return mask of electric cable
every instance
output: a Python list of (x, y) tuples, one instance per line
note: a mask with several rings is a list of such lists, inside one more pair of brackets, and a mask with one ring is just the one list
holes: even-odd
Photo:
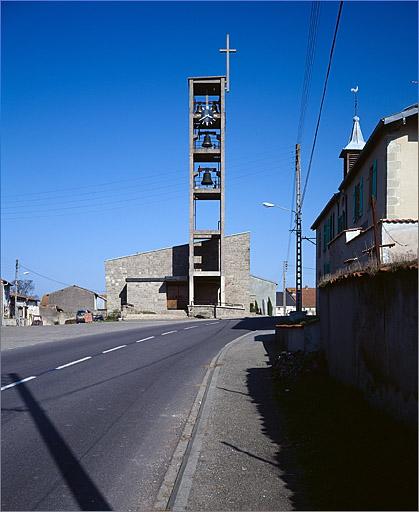
[(337, 36), (344, 1), (340, 1), (339, 6), (334, 33), (329, 58), (327, 70), (323, 88), (323, 91), (320, 106), (313, 142), (310, 154), (308, 169), (303, 190), (301, 202), (301, 207), (302, 207), (304, 200), (312, 165), (314, 152), (316, 144), (319, 127), (326, 93), (327, 86), (331, 68), (333, 57)]

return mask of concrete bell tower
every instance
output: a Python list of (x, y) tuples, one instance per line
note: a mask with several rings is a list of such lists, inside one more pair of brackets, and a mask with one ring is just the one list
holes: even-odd
[(225, 105), (226, 77), (222, 76), (189, 78), (189, 202), (190, 206), (189, 233), (189, 314), (193, 313), (194, 305), (223, 305), (225, 301), (224, 253), (223, 248), (225, 211), (224, 207), (225, 195)]

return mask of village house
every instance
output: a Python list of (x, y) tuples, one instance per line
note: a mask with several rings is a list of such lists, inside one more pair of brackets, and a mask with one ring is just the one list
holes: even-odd
[(41, 300), (41, 316), (46, 317), (56, 313), (63, 312), (69, 318), (75, 316), (78, 310), (88, 310), (92, 312), (98, 312), (103, 313), (106, 309), (106, 298), (98, 293), (76, 285), (74, 285), (52, 292), (45, 294)]
[[(292, 311), (296, 311), (296, 288), (285, 288), (285, 297), (286, 303), (284, 312), (283, 295), (283, 291), (276, 293), (276, 299), (275, 316), (284, 316), (289, 315)], [(305, 311), (307, 315), (316, 315), (316, 289), (305, 286), (302, 290), (302, 310)]]
[(316, 279), (317, 285), (327, 274), (333, 274), (340, 270), (366, 265), (372, 261), (387, 263), (403, 260), (416, 259), (418, 243), (417, 233), (418, 223), (418, 104), (406, 108), (400, 112), (380, 119), (369, 139), (365, 143), (362, 134), (358, 116), (354, 117), (350, 141), (340, 154), (343, 161), (343, 179), (337, 192), (333, 195), (312, 225), (311, 229), (316, 230), (317, 248), (316, 255)]

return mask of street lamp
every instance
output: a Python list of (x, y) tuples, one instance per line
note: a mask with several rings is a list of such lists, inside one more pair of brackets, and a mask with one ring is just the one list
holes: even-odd
[[(262, 204), (264, 207), (271, 208), (275, 207), (295, 214), (295, 221), (296, 243), (296, 312), (301, 314), (302, 310), (302, 249), (301, 244), (302, 240), (301, 219), (301, 211), (299, 215), (296, 211), (273, 203), (267, 202), (263, 202)], [(285, 282), (285, 274), (288, 262), (284, 261), (283, 278), (283, 282)], [(283, 296), (284, 312), (285, 310), (285, 284), (284, 286)]]
[(296, 213), (294, 210), (278, 205), (268, 202), (264, 202), (261, 204), (265, 207), (270, 208), (275, 207), (289, 212)]

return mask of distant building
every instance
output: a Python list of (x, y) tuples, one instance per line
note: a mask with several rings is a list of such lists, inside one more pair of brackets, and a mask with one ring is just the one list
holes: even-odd
[(276, 299), (275, 295), (276, 291), (277, 283), (256, 276), (250, 275), (250, 311), (255, 311), (256, 303), (261, 314), (270, 316), (275, 315), (275, 309)]
[(41, 315), (43, 308), (48, 308), (55, 307), (55, 309), (60, 310), (65, 313), (74, 316), (78, 310), (86, 309), (92, 312), (97, 311), (102, 311), (106, 309), (106, 299), (97, 292), (74, 285), (57, 291), (46, 294), (41, 298)]
[(13, 284), (5, 279), (1, 278), (0, 281), (0, 305), (1, 321), (1, 325), (3, 325), (7, 322), (4, 321), (11, 318), (10, 313), (11, 315), (10, 308), (10, 295)]
[[(17, 297), (14, 293), (10, 293), (9, 302), (10, 313), (9, 314), (10, 318), (15, 319), (15, 299), (16, 301), (17, 307), (16, 311), (17, 315), (17, 325), (31, 325), (34, 317), (39, 315), (39, 300), (37, 297), (29, 296), (19, 293), (18, 292)], [(12, 324), (15, 325), (15, 322)]]
[(343, 159), (343, 178), (338, 191), (333, 195), (310, 228), (316, 231), (317, 246), (316, 257), (316, 279), (317, 283), (325, 276), (346, 268), (366, 264), (375, 260), (377, 249), (382, 263), (408, 259), (416, 259), (418, 245), (418, 106), (416, 104), (398, 113), (381, 119), (366, 143), (363, 138), (358, 117), (353, 117), (353, 126), (350, 140), (339, 156)]
[[(305, 286), (302, 290), (302, 310), (306, 312), (309, 315), (316, 315), (316, 289)], [(286, 300), (286, 307), (285, 316), (292, 312), (296, 310), (296, 288), (286, 288), (285, 294)], [(276, 305), (275, 312), (276, 316), (284, 316), (283, 297), (283, 292), (276, 292)]]

